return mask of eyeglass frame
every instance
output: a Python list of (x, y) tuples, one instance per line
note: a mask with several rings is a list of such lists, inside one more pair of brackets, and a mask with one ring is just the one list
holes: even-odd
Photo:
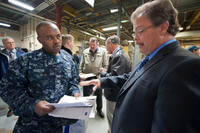
[(152, 25), (151, 25), (147, 26), (147, 27), (143, 29), (139, 29), (134, 32), (133, 31), (132, 37), (135, 37), (136, 34), (140, 36), (143, 34), (141, 33), (143, 33), (149, 29), (155, 26)]

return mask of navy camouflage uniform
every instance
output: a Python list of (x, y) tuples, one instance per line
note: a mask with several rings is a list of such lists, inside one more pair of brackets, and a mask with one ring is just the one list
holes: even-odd
[(15, 60), (10, 64), (8, 69), (7, 74), (0, 82), (0, 95), (4, 101), (10, 105), (13, 110), (15, 115), (19, 116), (19, 118), (14, 129), (14, 133), (62, 133), (62, 126), (71, 124), (77, 121), (72, 119), (56, 118), (48, 115), (40, 116), (34, 112), (34, 107), (38, 101), (45, 100), (51, 103), (57, 103), (61, 97), (65, 95), (74, 95), (74, 93), (80, 93), (78, 86), (78, 82), (77, 71), (74, 63), (72, 60), (64, 50), (60, 50), (60, 55), (58, 56), (51, 55), (47, 53), (42, 49), (39, 49), (20, 57)]

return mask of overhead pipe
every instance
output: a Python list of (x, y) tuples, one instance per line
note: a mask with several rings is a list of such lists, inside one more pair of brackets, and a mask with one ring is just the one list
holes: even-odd
[(190, 29), (193, 24), (199, 19), (200, 15), (200, 11), (198, 11), (193, 18), (190, 23), (186, 28), (186, 29)]
[(61, 6), (57, 4), (55, 4), (56, 6), (56, 24), (60, 31), (61, 31), (61, 25), (62, 17), (61, 13), (62, 13), (63, 6)]
[(119, 1), (118, 12), (118, 24), (117, 35), (120, 39), (120, 32), (121, 20), (122, 6), (122, 0)]
[(49, 21), (53, 23), (57, 23), (56, 22), (46, 18), (40, 16), (26, 11), (15, 7), (7, 4), (5, 4), (1, 2), (0, 1), (0, 5), (5, 7), (8, 8), (15, 10), (19, 12), (23, 13), (23, 16), (25, 14), (33, 17), (38, 18), (42, 20)]

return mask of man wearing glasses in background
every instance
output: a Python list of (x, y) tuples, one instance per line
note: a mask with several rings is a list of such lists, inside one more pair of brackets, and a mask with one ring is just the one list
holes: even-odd
[(131, 20), (133, 25), (134, 37), (136, 44), (139, 45), (140, 52), (147, 56), (135, 67), (135, 69), (130, 73), (122, 76), (99, 78), (101, 79), (94, 80), (87, 82), (81, 82), (81, 85), (95, 85), (94, 90), (99, 87), (112, 87), (117, 86), (122, 88), (118, 96), (117, 102), (114, 114), (112, 129), (112, 133), (199, 133), (200, 131), (199, 125), (200, 121), (200, 81), (199, 83), (200, 75), (199, 71), (200, 65), (200, 58), (188, 51), (180, 47), (179, 42), (174, 37), (178, 30), (178, 21), (177, 17), (178, 15), (177, 11), (173, 6), (170, 0), (153, 0), (137, 8), (131, 15)]
[[(3, 76), (4, 74), (5, 76), (8, 66), (8, 64), (12, 61), (21, 56), (26, 53), (22, 50), (18, 48), (16, 48), (15, 42), (13, 38), (9, 37), (4, 37), (2, 40), (3, 44), (5, 48), (5, 49), (2, 50), (0, 54), (1, 59), (1, 63), (0, 68), (1, 66), (0, 70), (1, 68), (0, 72), (1, 70), (0, 75), (0, 80)], [(7, 117), (10, 117), (13, 113), (10, 107), (9, 106), (9, 111), (7, 113)], [(5, 58), (6, 56), (8, 58)], [(4, 55), (5, 57), (3, 57)]]

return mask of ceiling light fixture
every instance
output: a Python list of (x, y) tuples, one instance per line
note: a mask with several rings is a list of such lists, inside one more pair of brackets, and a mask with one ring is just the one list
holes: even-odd
[(2, 23), (0, 21), (0, 26), (8, 27), (12, 27), (11, 26), (10, 24)]
[(92, 7), (94, 7), (95, 0), (84, 0)]
[(131, 40), (128, 40), (129, 43), (133, 43), (135, 41)]
[[(117, 30), (118, 28), (118, 26), (114, 26), (112, 27), (104, 28), (101, 30), (106, 31)], [(122, 26), (119, 27), (122, 28)]]
[(98, 37), (103, 40), (106, 40), (106, 38), (102, 36)]
[(182, 31), (183, 29), (183, 27), (179, 27), (179, 31)]
[(22, 2), (15, 0), (9, 0), (7, 1), (13, 4), (26, 9), (31, 11), (35, 9), (31, 6)]
[(118, 9), (110, 9), (110, 12), (113, 13), (118, 12)]
[(129, 22), (129, 20), (122, 20), (121, 23), (125, 23)]
[(80, 31), (83, 33), (90, 36), (94, 36), (94, 35), (84, 31)]

